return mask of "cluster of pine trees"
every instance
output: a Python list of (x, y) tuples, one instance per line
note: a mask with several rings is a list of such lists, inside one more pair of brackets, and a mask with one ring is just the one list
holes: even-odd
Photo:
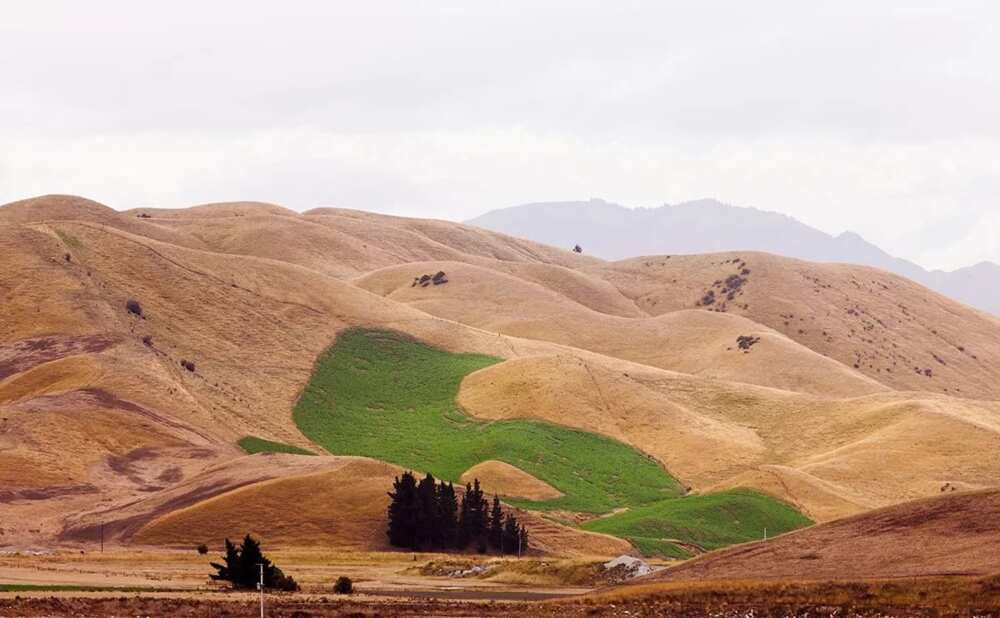
[(225, 554), (223, 563), (209, 563), (218, 572), (210, 576), (212, 580), (230, 582), (234, 588), (252, 589), (257, 587), (261, 576), (261, 569), (263, 565), (263, 581), (265, 588), (292, 591), (298, 590), (299, 586), (291, 576), (287, 576), (262, 553), (259, 542), (248, 533), (239, 547), (227, 538), (225, 542)]
[(498, 497), (494, 496), (491, 508), (478, 481), (467, 485), (460, 505), (452, 483), (437, 482), (429, 472), (419, 483), (412, 472), (408, 471), (395, 479), (390, 497), (387, 534), (392, 545), (419, 551), (447, 549), (463, 549), (472, 545), (482, 554), (492, 549), (500, 553), (520, 554), (528, 549), (528, 533), (512, 513), (504, 513)]

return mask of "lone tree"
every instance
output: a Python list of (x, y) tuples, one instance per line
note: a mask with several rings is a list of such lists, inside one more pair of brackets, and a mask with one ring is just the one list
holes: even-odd
[(282, 571), (263, 555), (259, 542), (248, 533), (239, 547), (228, 539), (225, 540), (225, 554), (222, 563), (209, 563), (218, 572), (209, 576), (214, 581), (229, 581), (235, 589), (253, 589), (257, 587), (263, 565), (263, 582), (265, 587), (294, 592), (300, 588), (293, 578), (285, 575)]
[(573, 247), (573, 251), (576, 253), (582, 253), (583, 249), (582, 248), (579, 244), (577, 244)]

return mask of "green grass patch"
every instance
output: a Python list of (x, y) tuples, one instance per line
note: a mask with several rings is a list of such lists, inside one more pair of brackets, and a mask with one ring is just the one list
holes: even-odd
[(790, 505), (750, 490), (737, 489), (702, 495), (690, 496), (682, 499), (666, 500), (642, 506), (611, 516), (586, 522), (582, 527), (587, 530), (609, 534), (628, 539), (645, 552), (644, 546), (652, 551), (657, 543), (669, 544), (670, 539), (693, 543), (710, 550), (745, 542), (763, 539), (765, 527), (769, 537), (810, 525), (814, 523)]
[(676, 559), (683, 560), (691, 557), (691, 554), (682, 547), (674, 543), (660, 539), (635, 536), (626, 537), (640, 552), (643, 556), (650, 557), (658, 557), (668, 559)]
[(312, 378), (294, 408), (294, 419), (305, 436), (335, 454), (369, 456), (455, 481), (470, 467), (485, 460), (500, 460), (515, 466), (559, 489), (565, 496), (548, 501), (506, 500), (512, 504), (538, 509), (561, 509), (598, 514), (623, 505), (641, 505), (680, 495), (680, 485), (656, 461), (633, 448), (609, 438), (540, 421), (526, 420), (483, 422), (469, 416), (457, 406), (456, 397), (462, 378), (472, 372), (499, 362), (498, 358), (474, 354), (455, 354), (426, 345), (397, 332), (351, 329), (341, 334), (334, 345), (319, 357)]
[(238, 441), (238, 445), (248, 454), (263, 453), (285, 453), (305, 455), (315, 455), (315, 453), (302, 448), (287, 444), (268, 440), (254, 436), (246, 436)]
[(789, 505), (749, 490), (734, 490), (699, 496), (681, 497), (681, 485), (652, 458), (631, 447), (606, 437), (539, 421), (521, 420), (486, 422), (468, 416), (455, 402), (459, 387), (465, 375), (499, 362), (498, 358), (474, 354), (455, 354), (428, 346), (401, 333), (352, 328), (340, 334), (336, 342), (318, 358), (312, 377), (294, 408), (294, 420), (304, 435), (333, 454), (369, 456), (455, 482), (471, 466), (487, 460), (505, 461), (550, 484), (566, 495), (542, 502), (507, 497), (507, 503), (537, 510), (557, 509), (599, 514), (627, 506), (626, 512), (588, 522), (581, 527), (627, 539), (646, 555), (687, 558), (689, 554), (677, 541), (711, 549), (762, 538), (765, 526), (771, 536), (813, 523)]

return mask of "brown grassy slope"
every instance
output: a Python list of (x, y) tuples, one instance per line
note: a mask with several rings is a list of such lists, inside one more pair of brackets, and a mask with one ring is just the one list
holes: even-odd
[(170, 228), (158, 225), (147, 219), (143, 219), (116, 211), (95, 201), (72, 195), (45, 195), (15, 202), (0, 206), (0, 225), (24, 225), (52, 221), (81, 221), (117, 229), (182, 246), (202, 249), (206, 248), (197, 238), (184, 234), (180, 234)]
[[(343, 327), (361, 324), (401, 329), (444, 348), (511, 356), (534, 353), (539, 344), (501, 338), (437, 319), (297, 266), (257, 258), (210, 253), (161, 242), (99, 222), (50, 220), (44, 223), (0, 224), (0, 243), (6, 263), (0, 275), (5, 307), (0, 319), (0, 419), (0, 453), (6, 485), (19, 487), (18, 494), (0, 500), (0, 518), (11, 533), (2, 540), (28, 543), (51, 538), (67, 514), (109, 508), (173, 485), (208, 465), (239, 455), (234, 442), (247, 433), (311, 447), (294, 426), (288, 410), (311, 371), (315, 357)], [(145, 313), (141, 319), (124, 310), (127, 298), (139, 299)], [(181, 358), (196, 363), (194, 373), (181, 368)]]
[(857, 579), (965, 575), (990, 575), (1000, 573), (1000, 490), (950, 494), (886, 508), (792, 533), (764, 542), (757, 542), (711, 553), (654, 576), (656, 580), (781, 579)]
[(464, 379), (458, 400), (470, 414), (485, 418), (538, 418), (615, 437), (654, 455), (678, 478), (700, 491), (737, 485), (756, 487), (794, 503), (816, 520), (827, 520), (869, 509), (936, 494), (946, 482), (968, 489), (993, 486), (1000, 471), (1000, 459), (982, 456), (1000, 447), (1000, 406), (993, 402), (978, 402), (928, 394), (888, 392), (853, 398), (835, 399), (729, 382), (715, 381), (584, 353), (516, 359), (478, 371)]
[[(624, 317), (598, 312), (540, 284), (492, 269), (454, 262), (431, 262), (387, 267), (354, 280), (357, 285), (430, 314), (496, 332), (528, 339), (546, 340), (673, 371), (819, 394), (847, 396), (878, 392), (887, 388), (854, 370), (811, 351), (780, 334), (739, 316), (686, 310), (654, 317)], [(449, 282), (443, 285), (413, 286), (414, 273), (432, 272), (447, 271)], [(741, 335), (760, 338), (749, 350), (741, 350), (736, 342)], [(617, 297), (609, 292), (602, 296), (610, 302)]]
[[(191, 239), (184, 244), (202, 246), (216, 252), (255, 256), (297, 264), (337, 278), (349, 278), (379, 267), (422, 260), (443, 259), (491, 265), (499, 261), (554, 264), (573, 266), (596, 263), (595, 258), (585, 258), (569, 252), (458, 224), (387, 216), (350, 210), (320, 209), (302, 215), (275, 205), (252, 202), (233, 202), (176, 210), (140, 209), (130, 212), (129, 222), (138, 221), (150, 228), (165, 228), (178, 236)], [(141, 214), (150, 218), (137, 218)]]
[[(781, 336), (762, 328), (764, 338), (746, 354), (717, 350), (712, 343), (725, 324), (754, 325), (738, 317), (690, 312), (660, 316), (681, 348), (700, 346), (710, 363), (693, 354), (678, 357), (691, 377), (542, 341), (503, 336), (446, 320), (286, 260), (203, 250), (214, 238), (241, 238), (261, 227), (301, 219), (324, 234), (324, 225), (362, 244), (381, 242), (391, 263), (460, 252), (452, 294), (460, 295), (464, 264), (485, 265), (476, 276), (526, 290), (521, 310), (550, 325), (533, 334), (542, 339), (561, 326), (541, 309), (548, 306), (619, 316), (608, 329), (618, 331), (617, 320), (634, 321), (636, 304), (592, 274), (561, 278), (567, 267), (590, 269), (596, 261), (457, 227), (455, 248), (448, 245), (448, 225), (347, 212), (301, 216), (258, 205), (207, 206), (194, 214), (145, 219), (111, 213), (84, 202), (77, 222), (60, 196), (52, 209), (40, 201), (0, 209), (0, 245), (5, 261), (0, 280), (5, 305), (0, 320), (0, 462), (18, 497), (0, 501), (0, 521), (17, 529), (0, 540), (51, 539), (72, 513), (81, 521), (165, 494), (208, 469), (239, 457), (234, 441), (247, 433), (313, 448), (295, 428), (288, 413), (317, 356), (341, 329), (354, 325), (396, 328), (447, 350), (482, 352), (515, 360), (474, 375), (462, 391), (471, 412), (488, 417), (538, 416), (616, 436), (653, 453), (684, 481), (700, 489), (743, 483), (786, 496), (820, 519), (928, 495), (947, 482), (971, 488), (995, 484), (996, 462), (980, 454), (996, 451), (996, 405), (924, 394), (892, 393), (833, 399), (706, 378), (716, 366), (753, 378), (754, 365)], [(630, 331), (609, 354), (628, 355), (641, 343), (653, 359), (660, 351), (644, 342), (645, 332)], [(301, 255), (293, 244), (267, 235), (248, 245), (272, 243), (293, 257)], [(142, 302), (145, 318), (128, 315), (123, 306), (129, 297)], [(804, 365), (827, 360), (797, 352)], [(195, 361), (196, 372), (181, 369), (180, 359)], [(499, 309), (516, 306), (493, 295)], [(810, 376), (808, 367), (790, 375)]]
[(565, 495), (545, 482), (512, 465), (502, 461), (488, 460), (477, 464), (463, 473), (460, 479), (461, 483), (471, 483), (478, 479), (487, 493), (499, 494), (500, 496), (526, 498), (532, 500), (541, 500), (554, 499)]
[[(313, 546), (344, 547), (363, 550), (391, 550), (385, 534), (385, 520), (388, 503), (387, 490), (401, 470), (385, 463), (359, 458), (336, 458), (345, 463), (329, 471), (283, 478), (252, 484), (168, 513), (152, 521), (139, 530), (133, 540), (138, 544), (192, 546), (202, 542), (216, 542), (222, 538), (236, 538), (250, 531), (270, 545), (296, 546), (306, 540)], [(569, 528), (522, 512), (519, 517), (530, 528), (532, 549), (567, 555), (615, 555), (628, 551), (631, 547), (622, 540)]]
[[(656, 256), (585, 267), (586, 271), (610, 282), (651, 316), (694, 307), (713, 289), (715, 301), (702, 309), (719, 310), (742, 316), (780, 332), (811, 349), (853, 368), (884, 384), (900, 390), (919, 390), (983, 399), (1000, 399), (1000, 339), (996, 335), (1000, 319), (957, 303), (904, 278), (864, 266), (813, 263), (765, 254), (744, 252), (693, 256)], [(728, 300), (726, 279), (735, 275), (745, 279)]]

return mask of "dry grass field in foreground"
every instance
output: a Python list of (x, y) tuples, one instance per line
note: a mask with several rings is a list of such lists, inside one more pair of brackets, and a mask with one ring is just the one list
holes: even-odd
[[(443, 576), (451, 567), (459, 568), (477, 561), (475, 556), (459, 560), (447, 555), (418, 555), (396, 552), (318, 552), (314, 550), (277, 550), (268, 554), (304, 586), (301, 594), (267, 594), (268, 616), (524, 616), (710, 616), (747, 618), (756, 616), (1000, 616), (1000, 581), (995, 577), (936, 577), (829, 582), (741, 580), (719, 581), (650, 582), (591, 591), (604, 583), (595, 576), (594, 560), (488, 559), (480, 563), (495, 565), (493, 573), (483, 577), (454, 578)], [(192, 551), (110, 549), (104, 553), (63, 552), (36, 556), (0, 555), (0, 578), (6, 589), (0, 591), (0, 616), (247, 616), (256, 612), (257, 594), (227, 592), (207, 580), (208, 564), (221, 549), (215, 546), (206, 557)], [(331, 583), (342, 574), (353, 578), (357, 593), (347, 598), (332, 594)], [(18, 588), (9, 584), (35, 585)]]
[[(314, 617), (435, 616), (521, 616), (564, 617), (587, 616), (644, 617), (678, 616), (683, 617), (744, 618), (801, 616), (851, 618), (928, 617), (943, 618), (1000, 616), (1000, 580), (992, 579), (948, 578), (894, 581), (811, 583), (790, 582), (778, 584), (757, 582), (665, 584), (627, 587), (609, 592), (551, 600), (530, 599), (521, 592), (488, 600), (465, 598), (459, 590), (449, 595), (429, 596), (416, 592), (405, 595), (354, 595), (346, 598), (331, 594), (272, 595), (267, 601), (268, 616), (291, 618)], [(183, 616), (248, 616), (258, 611), (255, 593), (221, 593), (179, 594), (175, 593), (117, 594), (79, 592), (58, 594), (47, 593), (11, 595), (0, 594), (0, 616)]]

